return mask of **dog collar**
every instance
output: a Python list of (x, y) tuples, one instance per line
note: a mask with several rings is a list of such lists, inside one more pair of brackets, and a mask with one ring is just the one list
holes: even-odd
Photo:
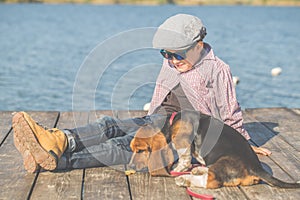
[(171, 116), (169, 120), (170, 125), (172, 125), (174, 119), (177, 113), (178, 112), (173, 112), (171, 115)]

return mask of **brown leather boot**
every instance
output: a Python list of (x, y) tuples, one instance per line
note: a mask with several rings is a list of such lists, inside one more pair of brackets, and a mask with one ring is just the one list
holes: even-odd
[(67, 147), (67, 139), (64, 133), (60, 130), (56, 128), (48, 129), (45, 128), (36, 123), (27, 113), (23, 112), (19, 112), (13, 116), (12, 123), (13, 128), (14, 132), (14, 142), (16, 147), (23, 157), (25, 169), (29, 172), (32, 173), (36, 171), (39, 165), (46, 170), (54, 170), (57, 166), (58, 159), (59, 159)]

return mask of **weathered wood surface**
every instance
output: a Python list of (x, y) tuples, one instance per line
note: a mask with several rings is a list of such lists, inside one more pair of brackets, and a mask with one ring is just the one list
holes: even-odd
[(11, 127), (11, 122), (12, 112), (7, 112), (7, 111), (5, 112), (0, 112), (0, 120), (1, 118), (0, 123), (0, 146), (3, 144), (1, 143), (5, 141), (4, 140), (8, 135), (9, 131), (10, 133)]
[[(83, 168), (78, 170), (74, 170), (65, 172), (54, 172), (56, 173), (49, 172), (45, 172), (39, 173), (38, 179), (37, 179), (35, 187), (34, 187), (31, 195), (32, 199), (46, 199), (44, 200), (53, 199), (81, 199), (81, 193), (82, 185), (81, 185), (83, 174)], [(88, 112), (82, 112), (79, 113), (75, 112), (62, 112), (59, 116), (58, 122), (56, 126), (57, 128), (62, 129), (66, 128), (79, 126), (84, 125), (88, 123)]]
[[(129, 199), (130, 194), (129, 193), (126, 176), (124, 174), (125, 168), (123, 164), (119, 166), (113, 166), (113, 168), (104, 167), (98, 168), (91, 168), (85, 170), (84, 186), (83, 197), (85, 199), (97, 199), (101, 196), (101, 199)], [(110, 116), (117, 117), (117, 112), (107, 111), (96, 111), (94, 112), (90, 112), (89, 117), (89, 123), (97, 122), (95, 121), (105, 115)]]
[[(0, 200), (21, 199), (192, 199), (186, 193), (184, 188), (176, 186), (173, 178), (159, 177), (152, 177), (145, 173), (137, 173), (127, 177), (124, 173), (125, 166), (122, 165), (111, 168), (107, 167), (83, 169), (55, 172), (47, 172), (41, 171), (34, 174), (29, 174), (24, 170), (22, 161), (20, 155), (13, 145), (13, 131), (11, 128), (11, 122), (12, 112), (0, 112)], [(264, 163), (265, 168), (276, 177), (286, 181), (296, 181), (300, 179), (300, 109), (272, 108), (263, 108), (261, 109), (247, 109), (244, 113), (244, 119), (245, 127), (251, 136), (251, 141), (254, 145), (262, 146), (271, 150), (273, 154), (269, 157), (263, 156), (259, 156), (260, 160)], [(122, 119), (132, 117), (144, 116), (147, 112), (141, 111), (92, 111), (88, 112), (28, 112), (35, 120), (48, 127), (56, 127), (61, 129), (82, 126), (88, 123), (94, 122), (103, 115), (107, 115)], [(288, 199), (299, 199), (300, 195), (300, 189), (282, 189), (269, 186), (265, 184), (245, 187), (230, 187), (213, 190), (199, 189), (193, 190), (205, 194), (211, 194), (217, 199)]]
[[(296, 140), (300, 140), (300, 123), (295, 123), (300, 120), (300, 116), (292, 112), (291, 110), (283, 108), (273, 108), (271, 109), (256, 109), (246, 110), (245, 123), (247, 129), (252, 138), (253, 142), (259, 146), (262, 146), (272, 151), (271, 157), (259, 156), (260, 160), (268, 166), (268, 171), (281, 180), (292, 182), (299, 180), (300, 174), (300, 153), (296, 148), (299, 144), (290, 140), (291, 135)], [(300, 190), (282, 189), (261, 184), (256, 186), (246, 187), (241, 188), (250, 199), (296, 199), (300, 198)], [(288, 132), (287, 129), (293, 130), (293, 133)]]
[[(31, 194), (31, 190), (35, 183), (35, 178), (37, 178), (39, 174), (27, 174), (23, 167), (23, 162), (19, 153), (14, 146), (13, 141), (13, 133), (9, 127), (10, 132), (8, 136), (5, 140), (0, 148), (0, 199), (26, 199)], [(58, 116), (58, 112), (29, 112), (30, 115), (39, 122), (49, 127), (54, 127)]]

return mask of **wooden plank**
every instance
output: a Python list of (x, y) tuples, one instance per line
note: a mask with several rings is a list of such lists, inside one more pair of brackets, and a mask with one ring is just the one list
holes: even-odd
[[(244, 116), (245, 122), (246, 122), (245, 126), (255, 143), (268, 149), (272, 151), (272, 155), (270, 157), (274, 162), (278, 163), (283, 170), (296, 180), (300, 173), (300, 152), (296, 151), (294, 147), (293, 147), (288, 143), (280, 137), (281, 133), (276, 133), (270, 130), (270, 126), (268, 129), (266, 126), (267, 122), (269, 124), (275, 123), (273, 121), (269, 121), (263, 120), (263, 123), (258, 122), (257, 120), (253, 118), (251, 114), (247, 112), (249, 114)], [(279, 178), (285, 179), (288, 177), (285, 175)], [(261, 111), (261, 114), (265, 116), (267, 114)], [(298, 133), (298, 137), (300, 137), (299, 135)]]
[(4, 141), (4, 140), (9, 132), (10, 130), (11, 132), (11, 126), (12, 112), (8, 111), (1, 111), (0, 114), (0, 146)]
[(107, 167), (102, 167), (98, 168), (94, 168), (86, 169), (85, 172), (84, 195), (83, 194), (84, 199), (99, 199), (103, 200), (118, 199), (129, 199), (129, 193), (126, 180), (126, 177), (123, 171), (118, 171), (114, 169)]
[(190, 199), (189, 195), (186, 193), (185, 188), (177, 186), (173, 177), (153, 177), (148, 174), (150, 173), (136, 173), (134, 174), (129, 176), (129, 179), (132, 196), (132, 199), (145, 199), (149, 200), (164, 199), (166, 200), (171, 199), (169, 200), (177, 199), (186, 200)]
[[(249, 114), (245, 115), (244, 114), (245, 126), (255, 143), (268, 149), (272, 151), (272, 155), (268, 157), (271, 159), (281, 167), (289, 176), (285, 173), (277, 174), (274, 173), (275, 176), (284, 180), (289, 181), (291, 177), (295, 177), (294, 180), (297, 180), (298, 175), (299, 177), (300, 169), (299, 152), (298, 152), (275, 133), (265, 126), (266, 122), (264, 120), (265, 125), (261, 123), (255, 119)], [(263, 112), (262, 115), (266, 115)], [(268, 123), (274, 123), (269, 121)], [(248, 125), (251, 124), (251, 126)], [(264, 158), (266, 157), (261, 157)]]
[(90, 123), (94, 122), (98, 119), (104, 116), (110, 116), (121, 119), (125, 119), (139, 117), (143, 117), (147, 115), (147, 112), (145, 111), (136, 110), (128, 111), (123, 110), (117, 111), (103, 110), (100, 110), (96, 111), (90, 111), (89, 120)]
[(116, 114), (119, 119), (133, 118), (137, 117), (141, 117), (146, 116), (147, 112), (146, 111), (134, 110), (132, 111), (117, 111)]
[[(269, 146), (275, 150), (275, 152), (279, 152), (278, 157), (276, 163), (284, 163), (280, 166), (286, 171), (293, 174), (292, 176), (295, 177), (299, 176), (300, 172), (300, 153), (297, 149), (297, 143), (293, 142), (296, 141), (300, 142), (300, 116), (298, 116), (286, 109), (278, 108), (280, 109), (255, 109), (251, 110), (251, 116), (255, 117), (257, 120), (261, 121), (264, 126), (271, 130), (276, 136), (271, 139), (265, 146)], [(274, 128), (271, 124), (275, 122), (278, 126)], [(293, 137), (294, 141), (293, 141), (288, 137)], [(278, 154), (273, 154), (273, 159), (274, 157)], [(289, 162), (284, 162), (285, 159)], [(294, 163), (292, 164), (286, 164), (288, 163)]]
[[(67, 171), (49, 172), (41, 172), (36, 182), (36, 185), (31, 195), (32, 199), (46, 200), (51, 199), (81, 199), (81, 192), (83, 179), (83, 169), (76, 170)], [(68, 128), (73, 128), (79, 126), (86, 125), (88, 121), (88, 112), (61, 112), (57, 127), (61, 129)]]
[[(272, 155), (268, 157), (264, 156), (259, 156), (260, 161), (264, 163), (264, 168), (271, 173), (276, 177), (282, 180), (290, 182), (294, 182), (299, 175), (299, 160), (297, 159), (297, 155), (295, 155), (295, 149), (293, 148), (280, 137), (276, 134), (278, 133), (272, 131), (271, 127), (278, 126), (274, 120), (266, 120), (258, 121), (252, 116), (253, 110), (248, 110), (244, 113), (245, 127), (251, 136), (253, 141), (260, 146), (264, 146), (272, 151)], [(275, 187), (271, 187), (265, 184), (258, 184), (260, 185), (245, 187), (240, 187), (248, 197), (250, 199), (294, 199), (299, 196), (299, 190), (290, 190), (282, 189)], [(261, 112), (260, 111), (261, 115), (265, 115), (265, 112)], [(288, 194), (289, 196), (285, 195)]]
[(273, 188), (269, 186), (261, 184), (257, 185), (244, 187), (243, 188), (248, 197), (248, 199), (255, 200), (270, 200), (268, 199), (275, 200), (294, 200), (299, 199), (300, 195), (300, 190), (298, 189), (283, 189)]
[[(29, 174), (24, 170), (23, 163), (21, 156), (15, 147), (13, 141), (13, 130), (7, 138), (0, 149), (0, 199), (27, 199), (34, 181), (36, 174)], [(34, 120), (36, 120), (42, 124), (49, 127), (54, 127), (58, 114), (57, 112), (28, 112)]]
[[(263, 124), (277, 134), (284, 140), (292, 146), (298, 151), (300, 152), (300, 136), (299, 138), (300, 130), (300, 116), (291, 110), (284, 108), (263, 108), (259, 109), (252, 109), (248, 111), (252, 116)], [(277, 127), (273, 127), (272, 123), (276, 123)]]
[[(129, 192), (126, 177), (124, 173), (124, 165), (117, 165), (110, 167), (90, 168), (85, 170), (84, 191), (83, 197), (86, 199), (130, 199)], [(95, 122), (100, 118), (104, 116), (112, 116), (117, 117), (115, 112), (109, 111), (91, 111), (89, 117), (89, 123)]]
[[(244, 187), (240, 187), (248, 197), (250, 200), (255, 199), (259, 200), (263, 199), (282, 200), (291, 199), (289, 200), (298, 199), (300, 195), (300, 190), (298, 189), (284, 189), (276, 187), (272, 187), (266, 184), (261, 184), (257, 185)], [(266, 165), (267, 165), (267, 170), (274, 174), (274, 176), (283, 180), (283, 179), (290, 182), (294, 182), (293, 181), (279, 166), (266, 156), (260, 156), (260, 160)]]
[[(213, 199), (218, 199), (235, 200), (240, 200), (247, 199), (247, 198), (243, 192), (237, 187), (221, 187), (223, 188), (213, 189), (193, 188), (191, 188), (192, 191), (197, 193), (200, 194), (204, 194), (211, 195), (215, 198)], [(193, 197), (192, 199), (196, 200), (198, 199)]]
[(102, 110), (98, 111), (90, 111), (89, 114), (89, 119), (88, 123), (92, 123), (97, 121), (99, 119), (105, 116), (110, 116), (117, 117), (115, 113), (113, 111), (109, 110)]

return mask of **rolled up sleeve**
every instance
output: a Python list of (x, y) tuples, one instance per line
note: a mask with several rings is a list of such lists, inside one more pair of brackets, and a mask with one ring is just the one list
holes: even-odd
[(222, 69), (218, 70), (215, 75), (213, 90), (215, 100), (217, 109), (222, 120), (228, 125), (232, 127), (242, 134), (249, 141), (250, 137), (248, 133), (244, 128), (243, 125), (243, 120), (242, 111), (240, 106), (237, 100), (236, 95), (235, 89), (233, 84), (232, 77), (230, 69), (228, 65), (224, 67), (223, 65)]

